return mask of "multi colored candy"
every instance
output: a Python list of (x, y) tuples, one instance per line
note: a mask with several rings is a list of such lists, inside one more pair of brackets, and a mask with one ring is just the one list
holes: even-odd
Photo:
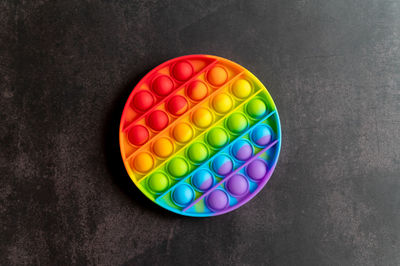
[(274, 169), (279, 156), (281, 135), (279, 117), (274, 103), (268, 92), (259, 80), (243, 67), (223, 58), (207, 55), (190, 55), (173, 59), (162, 64), (151, 71), (137, 84), (127, 101), (122, 115), (120, 127), (120, 145), (122, 157), (127, 171), (135, 185), (150, 199), (162, 207), (179, 214), (198, 217), (219, 215), (234, 210), (248, 201), (262, 189), (269, 179)]

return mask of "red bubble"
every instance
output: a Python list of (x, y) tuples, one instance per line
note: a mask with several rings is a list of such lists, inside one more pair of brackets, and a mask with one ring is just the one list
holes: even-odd
[(130, 143), (137, 146), (140, 145), (144, 144), (149, 138), (149, 133), (147, 129), (144, 126), (140, 125), (136, 125), (131, 128), (128, 134), (128, 139)]
[(153, 82), (152, 87), (155, 93), (156, 92), (158, 95), (163, 96), (164, 96), (170, 93), (172, 90), (174, 86), (173, 81), (168, 76), (162, 75), (163, 76), (158, 76)]
[(150, 115), (147, 120), (147, 124), (154, 130), (159, 131), (163, 129), (167, 126), (169, 121), (168, 117), (166, 113), (160, 110), (153, 111)]
[(180, 115), (187, 111), (188, 107), (188, 103), (186, 99), (183, 96), (179, 95), (175, 95), (177, 96), (173, 96), (168, 103), (168, 110), (171, 114), (176, 115)]
[(189, 79), (192, 76), (193, 72), (193, 68), (191, 64), (189, 62), (185, 61), (181, 61), (177, 63), (176, 63), (173, 69), (173, 74), (176, 79), (180, 81), (185, 81)]
[(139, 92), (134, 96), (133, 101), (133, 107), (141, 111), (145, 111), (149, 109), (153, 104), (154, 103), (154, 99), (152, 95), (149, 91), (144, 91), (144, 90)]

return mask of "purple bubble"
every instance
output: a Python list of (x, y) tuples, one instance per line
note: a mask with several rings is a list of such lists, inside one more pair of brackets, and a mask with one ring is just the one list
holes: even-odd
[(228, 206), (229, 202), (229, 199), (227, 193), (219, 189), (217, 189), (210, 193), (210, 194), (207, 199), (207, 203), (210, 208), (211, 209), (215, 211), (220, 211), (224, 209)]
[(253, 161), (247, 166), (246, 171), (248, 176), (254, 180), (256, 180), (257, 181), (261, 179), (265, 176), (267, 172), (267, 168), (266, 163), (262, 160), (258, 159)]
[(228, 181), (226, 185), (227, 190), (233, 195), (236, 196), (240, 196), (244, 195), (248, 190), (249, 186), (248, 180), (242, 175), (238, 174), (233, 176), (228, 180)]

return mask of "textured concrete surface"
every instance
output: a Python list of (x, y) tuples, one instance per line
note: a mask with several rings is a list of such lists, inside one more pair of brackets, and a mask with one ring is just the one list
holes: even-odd
[[(400, 265), (400, 2), (379, 0), (295, 1), (100, 1), (11, 1), (0, 1), (0, 265), (63, 265), (67, 264), (132, 265), (198, 265)], [(238, 210), (216, 218), (198, 219), (181, 217), (160, 209), (141, 194), (130, 181), (119, 158), (118, 127), (122, 108), (132, 88), (146, 72), (169, 58), (192, 53), (207, 53), (229, 58), (248, 68), (266, 84), (278, 107), (283, 127), (283, 147), (276, 171), (264, 190), (253, 200)]]

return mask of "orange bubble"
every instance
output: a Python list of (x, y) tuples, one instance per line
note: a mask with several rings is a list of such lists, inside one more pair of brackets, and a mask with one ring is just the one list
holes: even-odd
[(193, 135), (193, 131), (191, 127), (186, 123), (181, 123), (177, 125), (176, 125), (174, 129), (173, 130), (173, 137), (178, 141), (184, 143), (188, 142), (192, 137)]
[(191, 99), (195, 101), (199, 101), (203, 99), (207, 96), (208, 92), (207, 86), (204, 82), (200, 81), (193, 81), (189, 86), (187, 90), (187, 94)]
[(153, 150), (156, 155), (160, 157), (165, 158), (172, 154), (173, 150), (173, 146), (172, 142), (168, 138), (162, 137), (155, 141), (154, 145), (153, 146)]
[(207, 79), (212, 85), (217, 86), (224, 84), (227, 80), (228, 76), (228, 74), (224, 67), (218, 66), (216, 66), (210, 70), (207, 75)]
[(135, 157), (133, 161), (134, 168), (138, 171), (143, 173), (147, 172), (153, 168), (154, 162), (152, 157), (149, 153), (145, 152), (142, 152)]

